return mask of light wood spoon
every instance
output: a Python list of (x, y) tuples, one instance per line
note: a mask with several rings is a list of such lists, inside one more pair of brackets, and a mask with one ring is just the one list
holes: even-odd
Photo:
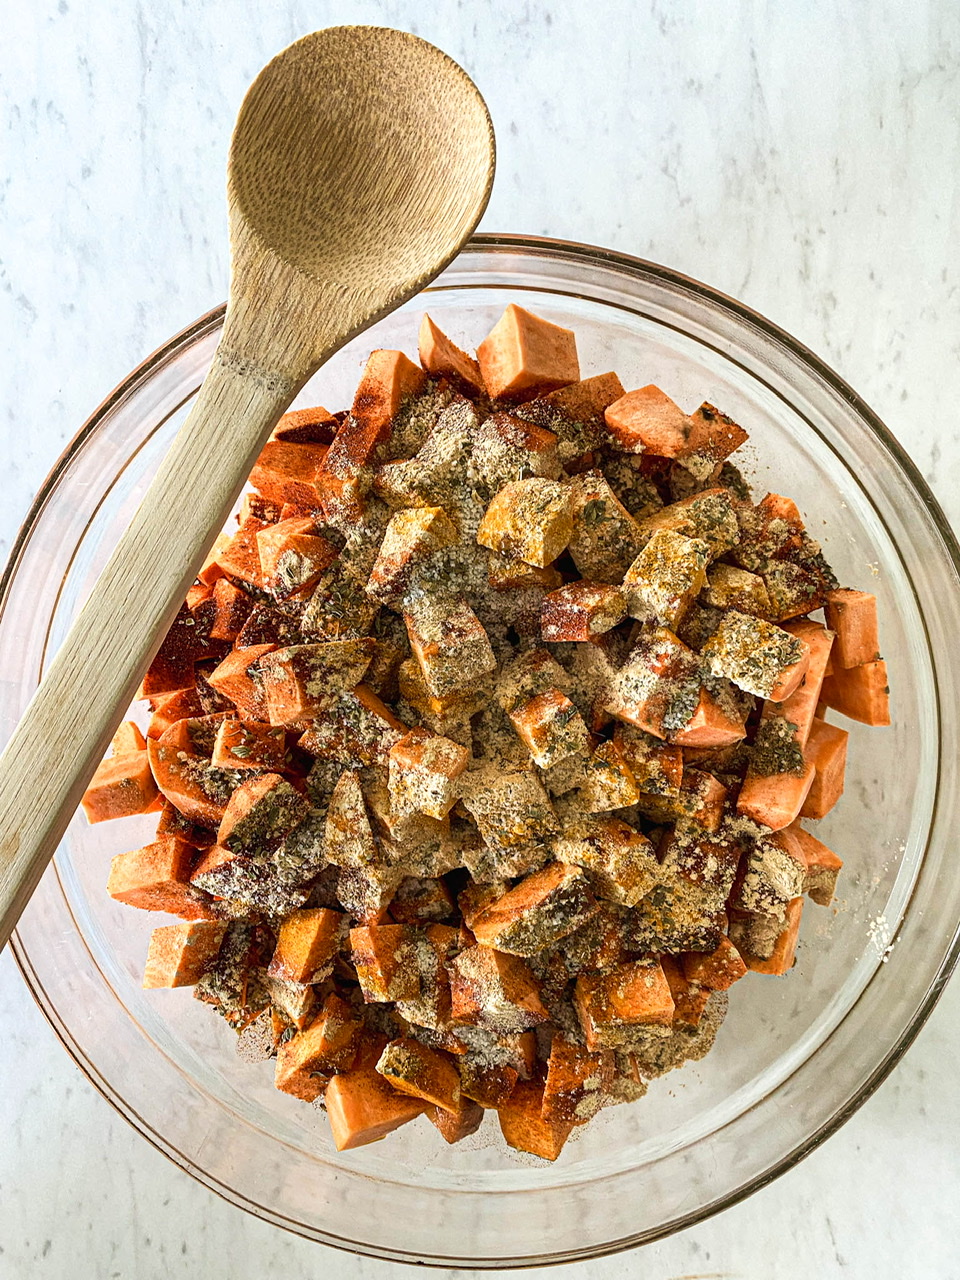
[(194, 406), (131, 523), (54, 659), (0, 760), (0, 946), (5, 944), (64, 831), (127, 706), (215, 536), (223, 526), (270, 431), (308, 378), (343, 344), (421, 289), (449, 263), (472, 232), (486, 207), (494, 172), (494, 138), (486, 105), (467, 74), (437, 48), (407, 33), (375, 27), (340, 27), (315, 32), (282, 51), (257, 77), (242, 104), (229, 151), (228, 192), (232, 269), (226, 318), (219, 347)]

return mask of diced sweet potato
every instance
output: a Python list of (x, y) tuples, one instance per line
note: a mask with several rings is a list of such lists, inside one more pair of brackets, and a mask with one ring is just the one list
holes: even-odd
[(763, 618), (769, 617), (771, 608), (769, 597), (763, 578), (744, 569), (723, 563), (716, 563), (707, 569), (707, 583), (700, 594), (704, 603), (724, 609), (734, 609), (740, 612)]
[(436, 922), (444, 920), (454, 913), (454, 900), (446, 883), (438, 877), (407, 877), (401, 884), (390, 904), (390, 915), (397, 924), (417, 924), (432, 921)]
[(583, 867), (588, 873), (593, 890), (598, 896), (626, 907), (634, 907), (656, 884), (659, 870), (652, 844), (646, 836), (619, 819), (612, 817), (592, 818), (567, 829), (552, 843), (552, 850), (558, 861)]
[(581, 973), (576, 982), (574, 1003), (589, 1051), (616, 1047), (625, 1043), (624, 1030), (641, 1026), (669, 1026), (673, 1019), (674, 1003), (663, 969), (656, 957), (632, 962), (605, 973)]
[(146, 750), (146, 739), (137, 725), (131, 721), (125, 721), (118, 728), (111, 742), (111, 753), (116, 756), (133, 753)]
[(230, 541), (230, 534), (221, 533), (217, 536), (204, 561), (197, 575), (199, 581), (208, 585), (212, 585), (223, 576), (223, 571), (218, 562), (218, 556), (226, 548)]
[(519, 1032), (549, 1020), (549, 1015), (540, 998), (538, 982), (525, 962), (515, 955), (504, 954), (489, 947), (478, 944), (461, 950), (449, 964), (452, 1017), (453, 1021), (484, 1026), (492, 1031), (507, 1034)]
[(515, 1066), (504, 1063), (491, 1065), (482, 1060), (477, 1060), (469, 1055), (460, 1058), (458, 1066), (460, 1072), (462, 1097), (476, 1101), (483, 1108), (499, 1108), (511, 1094), (519, 1078), (518, 1070)]
[(328, 452), (327, 445), (271, 440), (262, 450), (251, 472), (250, 482), (256, 490), (273, 503), (280, 505), (289, 504), (308, 510), (317, 510), (321, 504), (321, 491), (318, 484), (318, 476)]
[(568, 490), (573, 529), (568, 548), (578, 570), (585, 578), (598, 583), (618, 584), (642, 547), (644, 541), (637, 522), (617, 496), (604, 476), (599, 471), (591, 471), (572, 477)]
[(187, 920), (213, 920), (219, 917), (210, 897), (189, 883), (194, 853), (193, 847), (176, 837), (168, 836), (142, 848), (113, 858), (107, 885), (107, 893), (116, 900), (141, 909), (167, 912)]
[(368, 594), (382, 603), (393, 605), (398, 604), (413, 584), (417, 572), (438, 552), (457, 542), (457, 531), (444, 510), (439, 507), (416, 507), (399, 511), (392, 516), (386, 530), (366, 588)]
[(824, 607), (828, 627), (836, 633), (835, 658), (838, 667), (845, 669), (877, 661), (879, 657), (877, 606), (875, 594), (846, 589), (827, 591)]
[(820, 905), (829, 906), (833, 898), (839, 873), (842, 868), (842, 860), (822, 842), (804, 829), (796, 822), (788, 829), (805, 861), (806, 874), (802, 891)]
[(687, 725), (696, 708), (699, 689), (699, 668), (696, 655), (667, 628), (644, 628), (625, 661), (612, 680), (604, 708), (614, 716), (657, 737), (665, 738)]
[(394, 1089), (455, 1114), (459, 1111), (460, 1095), (460, 1079), (458, 1070), (449, 1056), (439, 1050), (433, 1049), (408, 1036), (387, 1043), (375, 1068)]
[(581, 580), (558, 588), (545, 596), (541, 608), (541, 632), (546, 642), (586, 641), (617, 626), (626, 617), (626, 604), (622, 591), (614, 585)]
[(268, 971), (271, 975), (294, 982), (313, 983), (322, 980), (339, 949), (344, 936), (346, 920), (342, 913), (328, 908), (305, 908), (293, 912), (282, 921), (277, 936), (277, 943)]
[(684, 748), (679, 745), (665, 743), (642, 730), (625, 723), (619, 723), (615, 726), (613, 739), (629, 767), (640, 792), (644, 794), (669, 796), (679, 794), (684, 766)]
[(695, 474), (708, 475), (712, 466), (723, 461), (749, 438), (747, 433), (727, 415), (708, 402), (704, 402), (689, 418), (690, 425), (686, 448), (682, 457), (684, 462)]
[(428, 1108), (426, 1115), (449, 1144), (453, 1144), (473, 1134), (479, 1129), (484, 1117), (484, 1110), (479, 1104), (462, 1095), (455, 1110), (449, 1110), (438, 1107)]
[(373, 1067), (356, 1069), (334, 1076), (325, 1090), (324, 1100), (335, 1146), (339, 1151), (351, 1149), (378, 1141), (402, 1125), (414, 1119), (426, 1109), (426, 1104), (420, 1099), (403, 1094), (392, 1088)]
[(339, 424), (338, 418), (319, 405), (289, 411), (282, 416), (272, 435), (272, 439), (290, 443), (330, 444)]
[(808, 646), (810, 654), (809, 665), (798, 688), (781, 702), (766, 702), (763, 711), (764, 720), (777, 716), (795, 726), (794, 735), (799, 748), (805, 747), (813, 722), (833, 644), (833, 633), (808, 619), (786, 623), (784, 629), (804, 641)]
[(498, 1108), (498, 1117), (503, 1138), (510, 1147), (552, 1161), (557, 1159), (567, 1139), (575, 1126), (575, 1120), (544, 1119), (542, 1113), (544, 1098), (544, 1084), (533, 1081), (517, 1083), (510, 1095)]
[(452, 341), (435, 323), (430, 316), (425, 314), (419, 328), (419, 356), (421, 364), (426, 371), (436, 377), (445, 378), (467, 394), (483, 393), (484, 385), (478, 362), (455, 345)]
[(221, 822), (226, 804), (221, 787), (214, 786), (208, 781), (209, 761), (202, 756), (184, 752), (183, 747), (149, 738), (147, 753), (150, 770), (160, 792), (187, 820), (208, 828), (217, 828)]
[(588, 886), (586, 876), (579, 866), (554, 863), (523, 880), (499, 899), (485, 908), (474, 920), (473, 931), (479, 943), (522, 956), (533, 955), (572, 932), (598, 909)]
[(614, 1070), (614, 1060), (612, 1051), (590, 1053), (557, 1033), (552, 1041), (542, 1099), (541, 1114), (543, 1119), (549, 1121), (572, 1121), (576, 1124), (583, 1124), (595, 1115), (604, 1104), (606, 1091), (612, 1081)]
[(194, 687), (194, 667), (197, 662), (212, 657), (221, 657), (226, 646), (210, 639), (209, 630), (212, 617), (209, 601), (200, 603), (195, 610), (182, 606), (165, 636), (142, 681), (139, 696), (153, 698), (160, 694), (170, 693)]
[(283, 728), (254, 722), (225, 718), (220, 724), (216, 735), (211, 762), (215, 767), (236, 770), (253, 769), (275, 771), (284, 768), (286, 752), (286, 737)]
[(712, 774), (690, 767), (684, 770), (681, 788), (675, 795), (666, 796), (654, 795), (639, 795), (637, 802), (642, 814), (658, 822), (678, 822), (692, 823), (708, 832), (716, 832), (721, 824), (728, 794), (725, 786)]
[(392, 807), (400, 817), (413, 812), (421, 812), (438, 819), (446, 817), (458, 798), (457, 782), (467, 767), (470, 756), (468, 749), (447, 738), (432, 734), (421, 728), (410, 729), (391, 749), (389, 757), (389, 785)]
[(742, 952), (742, 957), (748, 969), (760, 973), (779, 976), (786, 974), (792, 967), (794, 963), (804, 898), (796, 897), (787, 905), (785, 925), (778, 935), (771, 955), (765, 958), (754, 955), (749, 952)]
[(251, 853), (275, 846), (304, 819), (309, 809), (307, 801), (289, 782), (277, 774), (268, 773), (250, 779), (237, 788), (230, 797), (218, 830), (218, 843), (236, 853)]
[(406, 925), (379, 924), (355, 927), (350, 930), (350, 945), (353, 962), (365, 1001), (378, 1002), (416, 999), (420, 993), (420, 981), (415, 962), (415, 931)]
[(889, 693), (886, 664), (882, 659), (845, 669), (838, 669), (822, 683), (821, 699), (830, 707), (851, 719), (870, 725), (886, 726), (890, 724)]
[(236, 649), (225, 657), (207, 678), (210, 685), (234, 703), (251, 717), (265, 723), (268, 719), (259, 661), (277, 648), (275, 644), (260, 644)]
[(88, 822), (95, 823), (114, 818), (149, 812), (157, 797), (157, 786), (152, 773), (147, 752), (141, 749), (111, 756), (100, 763), (81, 801)]
[(158, 838), (165, 836), (175, 836), (198, 850), (210, 847), (216, 840), (216, 833), (189, 821), (164, 797), (158, 821), (156, 834)]
[(616, 743), (612, 740), (599, 745), (590, 758), (587, 766), (586, 780), (577, 795), (584, 812), (597, 813), (628, 807), (636, 803), (641, 796), (630, 768)]
[(477, 531), (477, 543), (503, 555), (518, 558), (535, 566), (544, 567), (552, 563), (567, 546), (573, 531), (573, 524), (567, 488), (556, 482), (538, 476), (509, 482), (496, 495), (489, 504)]
[(576, 422), (590, 426), (602, 426), (604, 410), (623, 395), (624, 390), (617, 373), (609, 372), (573, 382), (543, 396), (544, 402)]
[(403, 614), (412, 650), (419, 663), (428, 692), (435, 698), (442, 698), (468, 690), (481, 678), (496, 668), (497, 663), (487, 633), (466, 601), (460, 600), (453, 604), (441, 607), (442, 602), (436, 602), (431, 607), (421, 606)]
[(746, 735), (746, 728), (743, 720), (722, 706), (705, 688), (701, 688), (693, 713), (681, 728), (672, 732), (670, 736), (671, 741), (684, 747), (721, 748), (741, 741)]
[(815, 767), (816, 773), (800, 812), (802, 817), (817, 819), (824, 817), (834, 806), (843, 792), (849, 733), (823, 721), (815, 719), (804, 752), (805, 759)]
[(268, 526), (262, 521), (254, 517), (248, 517), (229, 541), (218, 553), (216, 563), (225, 575), (249, 587), (263, 589), (263, 579), (256, 536), (259, 531)]
[(214, 615), (210, 630), (210, 638), (232, 642), (238, 636), (253, 607), (253, 600), (248, 594), (225, 577), (217, 580), (213, 588)]
[(812, 763), (806, 761), (798, 771), (774, 773), (766, 775), (749, 770), (739, 794), (737, 802), (737, 811), (774, 831), (778, 831), (791, 824), (798, 816), (813, 782), (816, 771)]
[(291, 646), (265, 654), (257, 661), (270, 724), (277, 725), (291, 724), (314, 716), (332, 696), (353, 688), (360, 682), (373, 654), (375, 641), (369, 637), (361, 639), (332, 641), (315, 644)]
[(362, 1020), (355, 1010), (335, 993), (327, 997), (320, 1014), (307, 1029), (278, 1046), (275, 1079), (275, 1087), (307, 1101), (313, 1101), (323, 1093), (330, 1078), (336, 1071), (349, 1071), (356, 1057)]
[(351, 765), (386, 764), (391, 748), (409, 728), (395, 716), (376, 693), (364, 684), (358, 684), (355, 688), (330, 699), (314, 716), (310, 728), (298, 739), (300, 748), (319, 759), (339, 761)]
[(531, 398), (534, 394), (548, 392), (579, 380), (579, 369), (575, 336), (572, 331), (553, 324), (511, 303), (477, 350), (477, 358), (487, 392), (493, 400), (518, 400)]
[(173, 693), (159, 696), (152, 700), (154, 709), (147, 732), (147, 739), (159, 739), (166, 730), (181, 719), (203, 715), (203, 708), (195, 687)]
[(470, 771), (463, 775), (462, 801), (478, 828), (483, 841), (491, 848), (512, 848), (525, 845), (555, 831), (558, 825), (556, 816), (547, 794), (534, 769), (506, 771), (498, 766), (490, 764)]
[(192, 921), (155, 929), (151, 935), (142, 986), (146, 989), (195, 985), (216, 960), (227, 927), (225, 922), (203, 921)]
[(516, 415), (500, 411), (488, 416), (473, 434), (471, 445), (471, 479), (477, 496), (485, 501), (510, 481), (527, 476), (535, 476), (556, 480), (563, 473), (558, 451), (558, 439), (554, 432)]
[(258, 532), (257, 541), (264, 587), (276, 600), (285, 600), (295, 596), (300, 598), (318, 583), (324, 572), (338, 556), (338, 549), (332, 542), (318, 534), (314, 521), (310, 518), (297, 517), (284, 520)]
[(642, 519), (639, 523), (640, 536), (644, 541), (661, 529), (672, 530), (689, 538), (697, 538), (709, 544), (711, 558), (722, 556), (738, 544), (740, 531), (733, 499), (729, 490), (718, 487), (705, 490), (666, 506)]
[(673, 1025), (696, 1029), (699, 1025), (706, 1005), (712, 993), (709, 989), (687, 978), (678, 959), (670, 955), (664, 955), (659, 959), (674, 1003)]
[[(376, 442), (387, 440), (394, 419), (404, 402), (423, 391), (426, 381), (424, 373), (400, 351), (380, 349), (371, 352), (358, 385), (349, 417), (364, 434), (372, 429)], [(350, 454), (343, 459), (351, 466), (363, 465), (367, 457)], [(339, 433), (333, 447), (341, 443), (345, 445), (350, 442)]]
[(690, 952), (681, 956), (684, 974), (688, 980), (712, 991), (726, 990), (736, 981), (745, 975), (747, 968), (735, 946), (726, 938), (722, 938), (719, 945), (714, 951), (707, 953)]
[(517, 733), (528, 749), (534, 762), (541, 768), (546, 769), (569, 757), (589, 752), (590, 736), (586, 725), (573, 703), (558, 689), (552, 688), (510, 710), (509, 717)]
[(628, 392), (605, 410), (605, 420), (608, 431), (620, 447), (628, 452), (653, 454), (660, 457), (678, 458), (686, 451), (690, 432), (690, 420), (673, 400), (653, 383), (642, 388)]
[(674, 629), (687, 613), (704, 585), (709, 557), (709, 547), (703, 540), (688, 538), (670, 529), (660, 529), (655, 532), (624, 575), (623, 589), (629, 613), (642, 620), (652, 618)]
[(488, 583), (494, 589), (500, 591), (522, 590), (528, 588), (541, 588), (547, 591), (551, 591), (561, 586), (563, 581), (562, 575), (552, 566), (541, 568), (527, 563), (515, 557), (507, 557), (491, 551), (488, 560)]
[(358, 775), (353, 771), (344, 771), (338, 780), (330, 797), (326, 815), (325, 834), (325, 850), (328, 861), (342, 868), (362, 868), (378, 862), (378, 849), (373, 833), (364, 795)]
[(729, 679), (745, 691), (781, 703), (798, 687), (809, 666), (811, 649), (805, 640), (761, 619), (729, 609), (722, 617), (717, 629), (702, 647), (701, 652), (715, 674)]

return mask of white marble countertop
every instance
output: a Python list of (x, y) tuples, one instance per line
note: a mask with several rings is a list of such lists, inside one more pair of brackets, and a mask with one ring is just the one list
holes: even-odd
[[(601, 243), (664, 262), (747, 301), (820, 353), (863, 394), (912, 454), (957, 528), (960, 524), (960, 451), (955, 406), (960, 400), (960, 129), (960, 11), (952, 0), (812, 0), (763, 5), (747, 0), (594, 0), (588, 7), (565, 0), (446, 0), (429, 7), (412, 0), (208, 0), (200, 5), (182, 0), (34, 0), (5, 6), (0, 64), (4, 148), (0, 192), (0, 324), (6, 357), (0, 368), (0, 448), (4, 470), (0, 552), (5, 554), (31, 498), (63, 445), (95, 405), (143, 356), (226, 294), (223, 163), (240, 94), (265, 60), (302, 32), (339, 22), (373, 22), (415, 29), (465, 63), (487, 97), (499, 132), (499, 173), (484, 227)], [(63, 1052), (5, 953), (0, 959), (0, 1277), (156, 1278), (174, 1276), (389, 1276), (408, 1269), (339, 1255), (266, 1226), (214, 1197), (152, 1150), (102, 1101)], [(954, 982), (903, 1063), (847, 1126), (798, 1168), (733, 1210), (658, 1245), (576, 1268), (583, 1277), (749, 1277), (960, 1277), (955, 1218), (960, 1188), (960, 989)]]

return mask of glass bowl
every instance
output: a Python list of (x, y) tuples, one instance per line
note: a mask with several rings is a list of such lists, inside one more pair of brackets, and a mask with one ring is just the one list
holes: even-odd
[[(959, 758), (956, 622), (960, 614), (957, 546), (926, 484), (890, 434), (850, 388), (789, 336), (742, 305), (659, 266), (590, 247), (514, 237), (477, 237), (429, 290), (337, 353), (299, 399), (336, 409), (349, 404), (365, 355), (373, 346), (415, 348), (418, 318), (426, 307), (457, 342), (473, 347), (512, 300), (575, 330), (585, 373), (616, 369), (628, 387), (656, 381), (688, 409), (709, 398), (750, 430), (746, 467), (759, 488), (784, 491), (796, 499), (843, 582), (876, 591), (893, 695), (892, 728), (852, 730), (846, 796), (816, 831), (847, 860), (835, 908), (806, 908), (797, 967), (786, 980), (750, 976), (732, 989), (730, 1013), (709, 1056), (655, 1082), (641, 1103), (604, 1110), (549, 1167), (506, 1150), (489, 1116), (483, 1128), (493, 1140), (448, 1147), (422, 1118), (374, 1147), (336, 1154), (321, 1113), (272, 1088), (272, 1065), (240, 1062), (231, 1031), (186, 992), (144, 991), (139, 984), (152, 918), (111, 901), (104, 890), (110, 856), (151, 839), (150, 817), (92, 826), (75, 818), (12, 943), (24, 977), (65, 1046), (96, 1087), (148, 1140), (210, 1188), (265, 1220), (325, 1243), (385, 1258), (471, 1267), (513, 1266), (590, 1257), (661, 1237), (721, 1209), (783, 1172), (835, 1130), (886, 1076), (928, 1015), (957, 958), (960, 873), (955, 847), (960, 793), (940, 771)], [(78, 607), (139, 501), (211, 361), (222, 321), (222, 308), (201, 319), (135, 370), (88, 422), (54, 469), (28, 517), (0, 586), (0, 732), (8, 736)]]

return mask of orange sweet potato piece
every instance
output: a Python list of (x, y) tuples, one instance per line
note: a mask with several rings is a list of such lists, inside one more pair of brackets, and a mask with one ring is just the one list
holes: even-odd
[(410, 1037), (401, 1037), (388, 1043), (382, 1052), (376, 1067), (377, 1071), (397, 1090), (455, 1114), (459, 1108), (461, 1092), (459, 1072), (450, 1057), (441, 1050), (431, 1048)]
[(142, 848), (113, 858), (107, 885), (107, 893), (116, 900), (144, 910), (167, 912), (187, 920), (211, 920), (219, 918), (210, 897), (189, 883), (195, 849), (177, 837), (167, 836)]
[(846, 669), (838, 669), (822, 683), (821, 699), (830, 707), (851, 719), (870, 725), (885, 726), (890, 724), (889, 691), (886, 664), (882, 659)]
[(272, 440), (264, 447), (251, 472), (250, 482), (256, 490), (269, 500), (280, 506), (288, 503), (310, 510), (320, 507), (320, 493), (318, 487), (318, 476), (328, 451), (324, 444), (300, 443)]
[(165, 636), (143, 679), (139, 696), (152, 698), (157, 695), (192, 688), (195, 682), (194, 665), (202, 659), (222, 655), (225, 646), (209, 642), (209, 620), (203, 615), (204, 601), (196, 611), (182, 606)]
[(624, 395), (624, 389), (617, 374), (610, 372), (589, 377), (569, 384), (543, 396), (545, 402), (575, 421), (590, 426), (603, 424), (604, 410)]
[(339, 425), (339, 419), (320, 406), (290, 410), (282, 416), (270, 438), (288, 443), (330, 444)]
[(214, 585), (212, 594), (215, 610), (210, 631), (211, 638), (231, 642), (235, 640), (253, 607), (253, 599), (245, 592), (225, 577), (217, 580)]
[(158, 838), (165, 836), (175, 836), (198, 850), (207, 848), (216, 843), (216, 833), (191, 822), (182, 815), (166, 798), (161, 796), (162, 802), (156, 833)]
[(108, 757), (98, 766), (81, 802), (89, 823), (96, 823), (110, 819), (149, 812), (156, 799), (157, 789), (146, 752), (141, 749)]
[(266, 700), (263, 690), (259, 664), (260, 659), (277, 649), (276, 644), (261, 644), (236, 649), (227, 655), (207, 678), (210, 685), (253, 718), (262, 722), (268, 722)]
[(798, 816), (812, 785), (816, 772), (814, 764), (807, 761), (801, 773), (783, 773), (764, 775), (748, 772), (737, 799), (737, 811), (774, 831), (778, 831), (791, 824)]
[(325, 571), (339, 555), (336, 545), (317, 533), (315, 522), (307, 517), (288, 518), (257, 533), (257, 542), (265, 588), (278, 600), (285, 600), (307, 592), (317, 584)]
[(671, 955), (663, 955), (661, 959), (661, 964), (674, 1004), (673, 1024), (693, 1028), (699, 1026), (704, 1009), (711, 993), (709, 989), (688, 979), (679, 960)]
[(487, 392), (493, 400), (515, 400), (528, 399), (539, 393), (549, 392), (579, 380), (579, 367), (575, 336), (572, 331), (553, 324), (511, 303), (477, 350), (477, 358)]
[(310, 718), (323, 709), (332, 696), (354, 688), (360, 681), (372, 657), (376, 643), (370, 636), (359, 639), (331, 641), (285, 647), (264, 655), (257, 661), (264, 693), (269, 722), (274, 725), (284, 725)]
[(804, 758), (815, 766), (816, 774), (800, 811), (802, 817), (817, 819), (824, 817), (834, 806), (843, 792), (847, 751), (849, 736), (848, 732), (821, 720), (814, 720), (804, 752)]
[(323, 1093), (330, 1077), (337, 1071), (350, 1070), (357, 1055), (362, 1020), (354, 1008), (336, 994), (330, 994), (324, 1003), (322, 1011), (309, 1026), (278, 1047), (275, 1075), (275, 1087), (307, 1101), (313, 1101)]
[(510, 1147), (551, 1161), (556, 1160), (575, 1125), (575, 1120), (544, 1119), (542, 1114), (544, 1095), (543, 1082), (518, 1082), (508, 1098), (498, 1107), (498, 1118), (504, 1139)]
[(772, 955), (768, 958), (762, 958), (743, 952), (742, 957), (748, 969), (755, 972), (778, 976), (786, 974), (793, 965), (795, 956), (804, 899), (799, 897), (790, 900), (786, 909), (786, 922), (775, 943)]
[(720, 463), (750, 438), (747, 433), (727, 415), (708, 402), (704, 402), (689, 418), (689, 435), (683, 456), (695, 455), (709, 461)]
[(415, 965), (411, 963), (416, 935), (413, 929), (405, 925), (376, 924), (351, 928), (349, 936), (351, 956), (365, 1001), (378, 1002), (416, 999), (420, 994), (420, 979)]
[(355, 688), (342, 694), (314, 716), (311, 726), (301, 737), (298, 744), (303, 750), (320, 759), (329, 759), (349, 763), (359, 762), (365, 765), (386, 764), (391, 746), (409, 729), (366, 684), (358, 684)]
[(225, 575), (258, 589), (263, 589), (263, 580), (256, 537), (257, 533), (268, 525), (254, 517), (248, 517), (229, 541), (217, 554), (216, 563)]
[(824, 607), (827, 624), (836, 634), (834, 650), (835, 663), (841, 668), (846, 669), (877, 661), (879, 657), (878, 623), (876, 598), (873, 594), (849, 589), (827, 591)]
[(604, 973), (581, 973), (575, 984), (574, 1005), (585, 1036), (587, 1047), (591, 1051), (618, 1046), (625, 1028), (648, 1025), (669, 1026), (672, 1022), (675, 1006), (664, 971), (656, 957), (631, 962)]
[(788, 830), (795, 840), (795, 846), (803, 858), (806, 868), (806, 876), (804, 884), (804, 892), (820, 905), (828, 906), (833, 898), (839, 873), (842, 868), (842, 860), (822, 842), (800, 826), (799, 822), (795, 822)]
[(147, 732), (147, 739), (159, 739), (167, 729), (180, 720), (203, 715), (203, 709), (195, 685), (190, 688), (157, 697), (153, 700), (154, 711)]
[(111, 751), (113, 755), (120, 755), (133, 753), (146, 750), (146, 740), (138, 726), (133, 721), (126, 721), (121, 724), (117, 730), (111, 743)]
[(268, 969), (269, 974), (294, 982), (316, 983), (339, 951), (346, 919), (342, 913), (328, 908), (305, 908), (294, 911), (283, 920), (278, 931), (276, 947)]
[(243, 782), (230, 796), (218, 829), (218, 844), (239, 853), (261, 852), (262, 848), (276, 844), (299, 824), (306, 815), (309, 805), (291, 783), (275, 773), (265, 773)]
[(552, 1041), (542, 1099), (541, 1115), (544, 1120), (586, 1123), (603, 1105), (605, 1091), (612, 1081), (614, 1072), (614, 1059), (612, 1051), (589, 1052), (557, 1033)]
[(482, 394), (484, 387), (478, 362), (456, 346), (448, 336), (442, 332), (429, 315), (424, 314), (419, 331), (419, 359), (424, 369), (436, 377), (445, 378), (468, 395)]
[(439, 1107), (429, 1107), (426, 1112), (427, 1117), (439, 1131), (447, 1143), (453, 1144), (469, 1136), (478, 1130), (483, 1120), (484, 1111), (482, 1106), (461, 1094), (456, 1110), (450, 1110)]
[(324, 1094), (325, 1104), (335, 1146), (340, 1151), (354, 1148), (381, 1140), (397, 1128), (415, 1118), (428, 1108), (421, 1099), (397, 1092), (374, 1067), (365, 1067), (334, 1075)]
[(277, 771), (284, 768), (286, 752), (286, 736), (283, 727), (225, 718), (219, 726), (214, 744), (211, 762), (215, 767), (239, 770), (252, 769)]
[(532, 955), (566, 936), (597, 912), (597, 907), (583, 870), (578, 866), (554, 863), (529, 876), (482, 910), (473, 920), (472, 930), (479, 943), (516, 955)]
[(187, 820), (209, 828), (219, 827), (226, 804), (205, 790), (202, 783), (203, 769), (210, 764), (204, 757), (187, 753), (187, 758), (182, 760), (183, 749), (172, 742), (165, 743), (149, 738), (147, 751), (150, 769), (161, 793)]
[(727, 746), (742, 740), (746, 735), (745, 723), (724, 710), (705, 688), (701, 690), (697, 705), (690, 719), (683, 728), (670, 734), (670, 742), (685, 747), (716, 748)]
[(142, 986), (146, 989), (195, 985), (217, 958), (226, 928), (226, 922), (192, 921), (155, 929), (151, 935)]
[(518, 957), (496, 951), (491, 948), (479, 944), (463, 948), (448, 965), (451, 995), (451, 1016), (455, 1022), (487, 1026), (492, 1030), (514, 1033), (550, 1020), (549, 1015), (540, 998), (539, 984), (526, 963)]
[(230, 541), (230, 535), (222, 533), (217, 536), (204, 561), (197, 575), (199, 581), (208, 585), (212, 585), (223, 576), (223, 571), (220, 566), (217, 559), (220, 553), (226, 548)]
[(626, 603), (621, 589), (614, 585), (600, 584), (582, 580), (568, 584), (548, 593), (544, 598), (541, 608), (541, 632), (543, 640), (550, 642), (573, 641), (588, 641), (618, 625), (626, 615)]
[(725, 990), (746, 974), (747, 969), (737, 949), (725, 936), (714, 951), (707, 953), (692, 952), (682, 955), (683, 972), (688, 981), (696, 983), (712, 991)]
[(809, 664), (800, 684), (786, 699), (778, 703), (768, 701), (763, 708), (764, 719), (777, 715), (796, 726), (796, 739), (801, 749), (805, 746), (814, 718), (823, 682), (834, 644), (833, 633), (820, 625), (807, 619), (784, 623), (784, 630), (805, 641), (809, 650)]
[(470, 750), (458, 743), (418, 727), (410, 730), (389, 749), (389, 785), (392, 808), (399, 818), (413, 812), (420, 812), (437, 819), (445, 818), (458, 799), (457, 782), (466, 769), (470, 759)]
[(642, 388), (628, 392), (605, 409), (606, 428), (623, 450), (633, 453), (649, 453), (661, 457), (678, 458), (686, 451), (690, 429), (690, 421), (677, 404), (657, 386), (650, 384)]

